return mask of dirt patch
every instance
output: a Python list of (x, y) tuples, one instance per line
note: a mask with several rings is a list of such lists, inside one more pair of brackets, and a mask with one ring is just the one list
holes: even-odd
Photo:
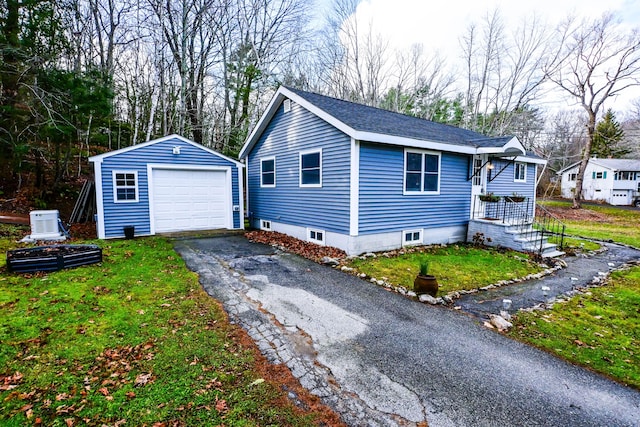
[(607, 215), (583, 208), (577, 209), (573, 209), (570, 207), (551, 207), (547, 206), (545, 209), (561, 220), (572, 220), (596, 222), (604, 223), (610, 221)]
[(316, 262), (321, 262), (323, 257), (329, 257), (339, 259), (346, 257), (346, 253), (338, 248), (327, 246), (322, 246), (309, 242), (305, 242), (290, 236), (281, 233), (270, 231), (252, 231), (245, 234), (246, 238), (253, 242), (261, 243), (277, 247), (282, 250), (296, 254)]

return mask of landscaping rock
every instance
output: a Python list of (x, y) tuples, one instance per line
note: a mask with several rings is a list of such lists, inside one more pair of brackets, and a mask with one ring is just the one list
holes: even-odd
[(324, 256), (321, 260), (321, 263), (325, 265), (335, 266), (339, 265), (339, 261), (336, 259), (328, 256)]
[(421, 294), (419, 297), (419, 301), (425, 303), (427, 303), (433, 305), (439, 304), (438, 303), (437, 299), (428, 294)]
[(505, 331), (511, 328), (513, 325), (512, 323), (506, 320), (506, 319), (499, 315), (492, 314), (488, 317), (490, 317), (490, 323), (500, 331)]

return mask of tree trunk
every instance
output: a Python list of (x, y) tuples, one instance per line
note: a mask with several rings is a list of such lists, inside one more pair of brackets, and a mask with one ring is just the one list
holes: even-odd
[(572, 208), (577, 209), (581, 208), (582, 192), (585, 172), (591, 154), (591, 150), (595, 133), (596, 120), (596, 116), (595, 112), (589, 112), (589, 118), (587, 126), (587, 141), (583, 153), (576, 180), (576, 186), (574, 194)]

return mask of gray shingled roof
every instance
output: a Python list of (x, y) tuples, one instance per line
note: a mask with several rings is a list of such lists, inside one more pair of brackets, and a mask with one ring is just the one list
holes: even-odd
[(287, 87), (291, 91), (325, 112), (357, 131), (368, 132), (422, 140), (477, 147), (502, 147), (514, 137), (510, 136), (493, 138), (468, 130), (427, 120), (364, 105)]
[(605, 159), (595, 158), (590, 161), (601, 166), (609, 168), (616, 171), (640, 171), (640, 159)]

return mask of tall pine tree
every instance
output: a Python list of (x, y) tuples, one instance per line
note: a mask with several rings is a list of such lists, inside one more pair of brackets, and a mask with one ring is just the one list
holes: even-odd
[(629, 149), (623, 145), (624, 136), (624, 132), (620, 124), (616, 121), (615, 116), (611, 109), (608, 109), (601, 121), (596, 126), (591, 153), (594, 156), (602, 158), (619, 158), (631, 153)]

